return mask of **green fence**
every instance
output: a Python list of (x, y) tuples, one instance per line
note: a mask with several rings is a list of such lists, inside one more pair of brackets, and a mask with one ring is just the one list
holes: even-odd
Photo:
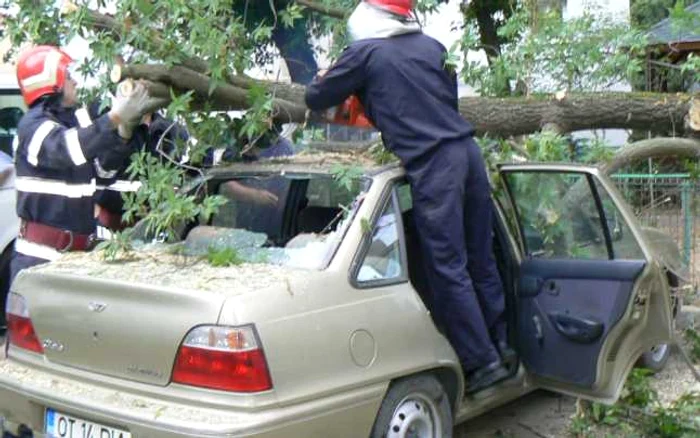
[(651, 226), (660, 229), (673, 237), (677, 241), (684, 262), (688, 267), (692, 282), (697, 285), (700, 280), (700, 217), (698, 213), (700, 209), (700, 182), (694, 180), (687, 174), (617, 174), (612, 176), (617, 186), (634, 210), (637, 217), (643, 225)]

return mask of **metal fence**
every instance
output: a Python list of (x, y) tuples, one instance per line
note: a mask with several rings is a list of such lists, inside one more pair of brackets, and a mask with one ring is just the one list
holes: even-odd
[(688, 267), (693, 284), (697, 285), (700, 280), (700, 214), (700, 182), (694, 180), (687, 174), (617, 174), (612, 176), (618, 188), (633, 208), (637, 217), (643, 225), (654, 227), (665, 232), (674, 238), (678, 244), (684, 262)]

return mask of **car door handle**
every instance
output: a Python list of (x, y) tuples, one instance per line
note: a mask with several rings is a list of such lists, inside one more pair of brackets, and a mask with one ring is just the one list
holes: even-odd
[(584, 317), (575, 317), (569, 314), (554, 312), (548, 315), (550, 320), (554, 325), (556, 329), (560, 334), (573, 341), (579, 343), (592, 343), (602, 336), (604, 328), (604, 324), (600, 322)]

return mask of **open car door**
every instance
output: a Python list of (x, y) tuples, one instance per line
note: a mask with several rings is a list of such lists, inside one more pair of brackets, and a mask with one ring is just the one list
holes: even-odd
[(611, 403), (618, 398), (627, 375), (641, 354), (657, 344), (670, 342), (672, 334), (672, 314), (670, 293), (661, 268), (653, 259), (651, 249), (645, 242), (634, 216), (611, 182), (595, 168), (572, 165), (536, 164), (500, 165), (500, 171), (515, 215), (512, 225), (520, 239), (522, 255), (518, 281), (516, 338), (518, 350), (531, 382), (536, 386), (588, 399)]

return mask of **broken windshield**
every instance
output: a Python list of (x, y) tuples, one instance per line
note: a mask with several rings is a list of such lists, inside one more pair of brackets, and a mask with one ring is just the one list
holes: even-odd
[(236, 258), (243, 262), (273, 264), (311, 269), (322, 269), (327, 266), (353, 218), (363, 193), (369, 188), (370, 180), (366, 178), (356, 178), (351, 181), (338, 181), (329, 175), (269, 174), (225, 179), (214, 181), (214, 191), (225, 198), (226, 202), (208, 224), (200, 224), (189, 232), (185, 240), (186, 251), (193, 254), (206, 254), (212, 251), (233, 251)]

